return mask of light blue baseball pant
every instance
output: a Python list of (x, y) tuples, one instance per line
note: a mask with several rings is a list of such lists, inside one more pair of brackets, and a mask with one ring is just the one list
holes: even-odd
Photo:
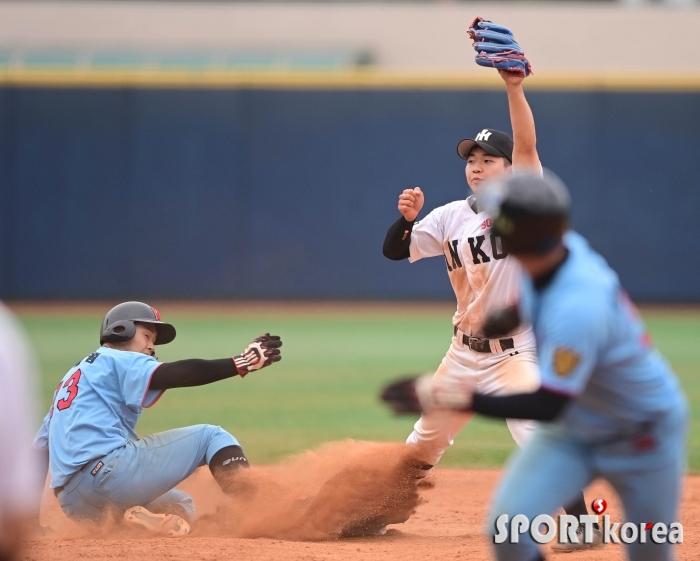
[[(167, 513), (172, 506), (178, 506), (186, 512), (190, 522), (195, 516), (195, 505), (190, 496), (174, 487), (194, 472), (196, 468), (208, 464), (214, 454), (226, 446), (241, 446), (234, 437), (220, 427), (209, 425), (196, 425), (155, 434), (130, 442), (101, 458), (93, 460), (70, 478), (57, 497), (64, 513), (72, 518), (101, 522), (109, 508), (123, 510), (136, 505), (143, 506), (152, 512)], [(91, 472), (98, 466), (100, 461), (105, 465), (93, 476)]]
[[(554, 514), (560, 506), (574, 499), (594, 479), (601, 477), (609, 481), (619, 495), (624, 507), (626, 521), (634, 523), (663, 522), (668, 525), (678, 521), (678, 505), (682, 479), (686, 467), (685, 446), (687, 411), (681, 407), (656, 423), (652, 431), (658, 445), (654, 451), (634, 454), (631, 440), (597, 447), (584, 445), (570, 439), (554, 426), (541, 425), (525, 448), (515, 453), (508, 463), (505, 475), (497, 491), (488, 525), (488, 533), (494, 537), (496, 518), (507, 513), (510, 521), (516, 514), (525, 514), (530, 521), (540, 514)], [(519, 543), (492, 544), (497, 561), (532, 561), (540, 558), (539, 546), (527, 532), (519, 535)], [(650, 538), (644, 543), (625, 544), (630, 561), (671, 561), (674, 557), (672, 544), (655, 544)]]

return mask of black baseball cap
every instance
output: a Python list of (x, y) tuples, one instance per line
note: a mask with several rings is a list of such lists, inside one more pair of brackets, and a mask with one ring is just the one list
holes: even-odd
[(483, 129), (472, 139), (465, 139), (460, 142), (457, 147), (457, 152), (462, 159), (467, 160), (470, 152), (477, 144), (489, 154), (500, 157), (504, 157), (512, 164), (513, 140), (507, 133), (492, 129)]

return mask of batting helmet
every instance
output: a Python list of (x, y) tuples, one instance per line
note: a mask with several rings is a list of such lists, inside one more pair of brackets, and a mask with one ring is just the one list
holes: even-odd
[(493, 222), (492, 233), (501, 237), (504, 249), (513, 254), (546, 254), (557, 246), (569, 225), (570, 196), (563, 182), (553, 173), (545, 171), (542, 175), (530, 172), (514, 172), (486, 185), (480, 191), (478, 195), (480, 207), (488, 212)]
[(115, 343), (124, 342), (132, 339), (136, 333), (136, 322), (152, 324), (157, 331), (156, 344), (166, 344), (172, 342), (176, 336), (176, 331), (173, 325), (161, 321), (160, 315), (156, 309), (142, 302), (131, 301), (119, 304), (110, 310), (103, 319), (100, 335), (100, 344), (107, 342)]

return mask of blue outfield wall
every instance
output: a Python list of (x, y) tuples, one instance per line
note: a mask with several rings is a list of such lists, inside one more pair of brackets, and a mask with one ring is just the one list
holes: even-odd
[[(510, 130), (505, 94), (500, 91), (324, 89), (40, 88), (0, 87), (0, 296), (7, 299), (238, 298), (451, 298), (442, 258), (413, 264), (388, 262), (380, 252), (386, 228), (397, 218), (396, 199), (403, 188), (419, 185), (425, 190), (427, 210), (467, 195), (463, 164), (454, 151), (458, 141), (487, 126)], [(637, 301), (700, 301), (700, 93), (531, 91), (527, 94), (536, 116), (541, 160), (567, 182), (573, 194), (575, 225), (614, 266)]]

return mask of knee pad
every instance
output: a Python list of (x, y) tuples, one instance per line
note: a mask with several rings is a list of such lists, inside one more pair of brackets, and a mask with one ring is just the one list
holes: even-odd
[(236, 482), (236, 475), (242, 469), (250, 467), (247, 459), (240, 446), (226, 446), (215, 453), (208, 465), (213, 476), (224, 492), (228, 494), (232, 494), (240, 491), (240, 484)]
[(234, 445), (232, 446), (227, 446), (216, 452), (209, 463), (210, 470), (212, 471), (224, 469), (228, 471), (232, 471), (241, 468), (246, 468), (250, 467), (247, 459), (241, 447)]

